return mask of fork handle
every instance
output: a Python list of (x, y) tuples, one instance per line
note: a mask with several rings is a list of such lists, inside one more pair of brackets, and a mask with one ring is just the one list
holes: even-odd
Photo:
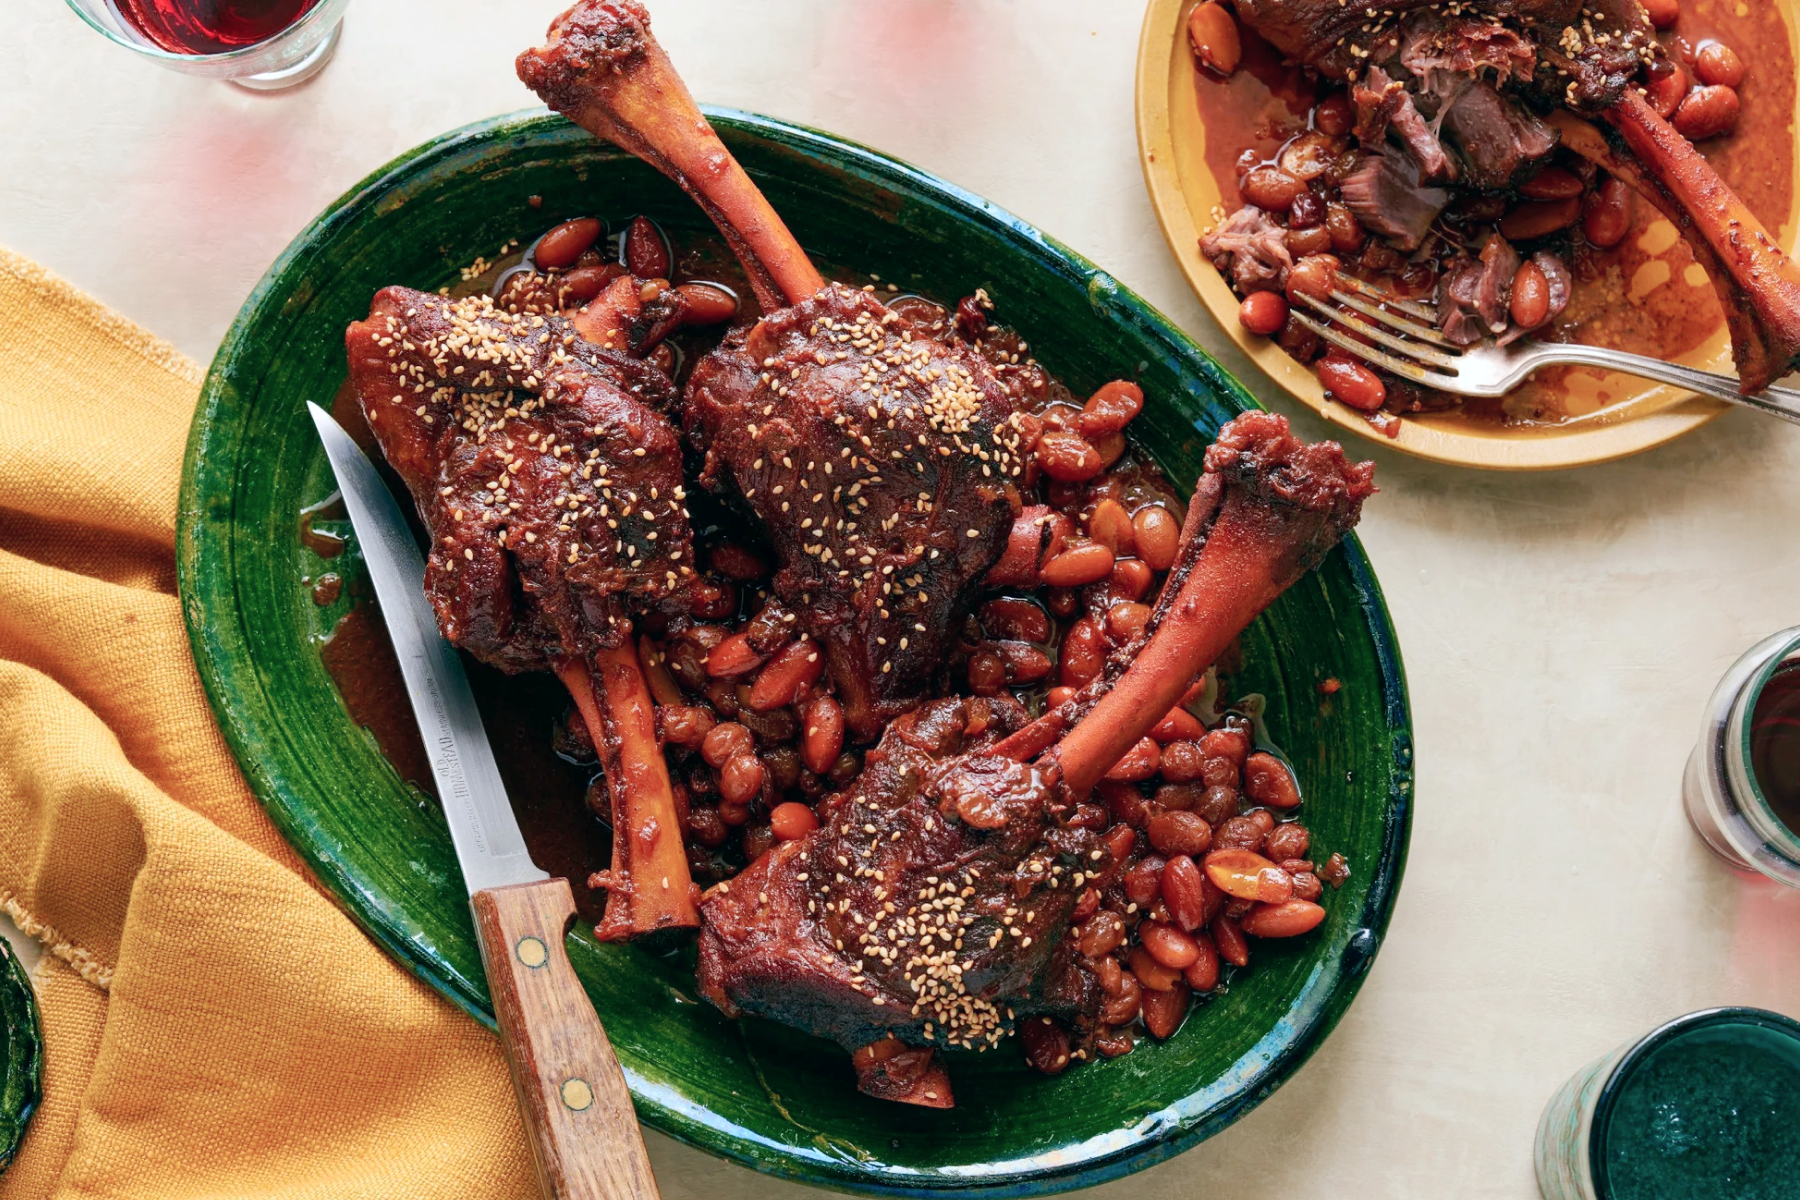
[(1736, 377), (1624, 352), (1576, 344), (1562, 344), (1555, 347), (1554, 362), (1595, 366), (1681, 387), (1800, 424), (1800, 390), (1773, 386), (1753, 395), (1740, 394)]

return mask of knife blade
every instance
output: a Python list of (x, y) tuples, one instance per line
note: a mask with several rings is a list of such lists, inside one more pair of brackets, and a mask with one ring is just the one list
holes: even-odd
[(549, 879), (532, 861), (509, 801), (460, 658), (440, 634), (433, 610), (423, 591), (424, 559), (398, 504), (366, 454), (323, 408), (307, 403), (335, 475), (396, 654), (430, 762), (467, 889), (471, 895), (485, 889)]

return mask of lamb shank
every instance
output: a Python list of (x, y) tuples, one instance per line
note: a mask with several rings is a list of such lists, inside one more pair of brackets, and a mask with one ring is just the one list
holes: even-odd
[(671, 781), (655, 734), (654, 711), (631, 637), (633, 611), (676, 602), (694, 575), (678, 438), (664, 413), (675, 401), (675, 387), (656, 367), (587, 342), (559, 316), (503, 311), (484, 296), (453, 299), (392, 286), (376, 294), (368, 319), (351, 324), (346, 335), (352, 381), (370, 430), (409, 490), (431, 539), (425, 584), (445, 639), (506, 672), (554, 670), (568, 687), (590, 732), (607, 778), (614, 835), (609, 897), (597, 935), (611, 940), (699, 924)]
[(700, 989), (725, 1011), (766, 1015), (855, 1049), (864, 1089), (889, 1098), (947, 1107), (948, 1079), (909, 1047), (987, 1048), (1030, 1012), (1071, 1013), (1093, 989), (1061, 938), (1079, 892), (1114, 864), (1091, 832), (1068, 822), (1075, 805), (1277, 595), (1315, 566), (1357, 520), (1372, 486), (1372, 463), (1349, 464), (1337, 444), (1301, 445), (1278, 416), (1253, 412), (1228, 424), (1208, 451), (1177, 561), (1142, 641), (1122, 656), (1080, 722), (1046, 749), (979, 699), (937, 701), (892, 724), (854, 787), (822, 805), (823, 826), (808, 836), (776, 847), (704, 898), (699, 970)]
[(778, 560), (774, 591), (822, 647), (852, 735), (872, 742), (890, 721), (920, 705), (938, 680), (956, 627), (986, 572), (999, 558), (1021, 505), (1017, 486), (1038, 426), (1023, 404), (1044, 381), (1036, 365), (982, 346), (982, 321), (966, 319), (944, 332), (923, 328), (865, 291), (825, 284), (791, 234), (707, 124), (649, 30), (649, 17), (637, 0), (582, 0), (552, 23), (545, 45), (519, 56), (519, 76), (557, 112), (648, 160), (686, 189), (716, 222), (743, 263), (766, 315), (753, 328), (736, 330), (694, 370), (682, 419), (691, 443), (706, 456), (701, 483), (733, 493), (767, 529)]
[[(1375, 151), (1391, 131), (1400, 153), (1376, 153), (1343, 188), (1375, 216), (1372, 228), (1414, 248), (1450, 196), (1435, 181), (1499, 188), (1560, 144), (1623, 179), (1679, 228), (1721, 296), (1743, 392), (1759, 391), (1800, 363), (1800, 268), (1694, 148), (1646, 99), (1643, 85), (1673, 71), (1638, 0), (1472, 0), (1447, 6), (1439, 0), (1393, 0), (1378, 7), (1327, 0), (1236, 0), (1237, 17), (1286, 55), (1328, 78), (1351, 84), (1359, 140)], [(1480, 290), (1478, 268), (1464, 280), (1472, 296)], [(1455, 305), (1439, 307), (1460, 318)]]

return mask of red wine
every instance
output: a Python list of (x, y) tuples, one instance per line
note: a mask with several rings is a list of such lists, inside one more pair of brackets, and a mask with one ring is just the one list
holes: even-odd
[(115, 0), (120, 15), (157, 46), (172, 53), (198, 55), (220, 53), (255, 44), (281, 33), (314, 7), (320, 0)]
[(1778, 669), (1758, 696), (1751, 716), (1750, 735), (1751, 766), (1758, 786), (1779, 820), (1790, 830), (1800, 835), (1800, 662), (1786, 664)]

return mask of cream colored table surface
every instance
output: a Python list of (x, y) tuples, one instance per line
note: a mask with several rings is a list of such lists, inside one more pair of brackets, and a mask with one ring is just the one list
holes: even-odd
[[(1800, 895), (1726, 873), (1689, 832), (1676, 802), (1704, 698), (1733, 657), (1768, 632), (1800, 623), (1800, 431), (1737, 411), (1679, 443), (1620, 464), (1534, 477), (1482, 475), (1410, 461), (1367, 442), (1382, 489), (1360, 531), (1386, 591), (1406, 659), (1417, 731), (1417, 808), (1408, 869), (1388, 939), (1357, 1002), (1327, 1043), (1287, 1086), (1226, 1132), (1172, 1161), (1090, 1194), (1122, 1198), (1273, 1195), (1286, 1199), (1534, 1197), (1530, 1145), (1541, 1105), (1573, 1070), (1664, 1018), (1709, 1004), (1754, 1004), (1800, 1015)], [(37, 259), (204, 362), (264, 268), (312, 215), (376, 165), (444, 129), (533, 102), (512, 73), (511, 56), (539, 36), (560, 0), (358, 0), (335, 63), (307, 88), (271, 98), (165, 72), (101, 41), (56, 0), (4, 0), (8, 34), (0, 42), (0, 243)], [(983, 195), (1060, 238), (1148, 297), (1307, 433), (1323, 433), (1231, 350), (1175, 272), (1147, 202), (1135, 153), (1131, 83), (1141, 4), (1111, 0), (651, 0), (658, 32), (698, 97), (824, 128), (899, 156)], [(652, 1151), (666, 1198), (807, 1194), (652, 1135)]]

